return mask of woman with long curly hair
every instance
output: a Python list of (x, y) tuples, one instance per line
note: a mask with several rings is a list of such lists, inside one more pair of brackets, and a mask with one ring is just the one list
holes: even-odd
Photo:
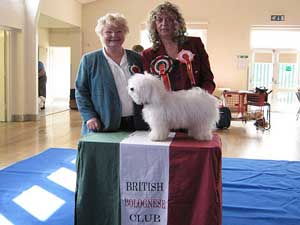
[(215, 88), (214, 77), (210, 67), (208, 55), (200, 38), (198, 37), (194, 37), (186, 36), (186, 26), (185, 21), (177, 6), (169, 2), (164, 2), (151, 11), (148, 20), (148, 27), (150, 35), (150, 39), (152, 43), (152, 47), (143, 51), (142, 56), (144, 69), (151, 73), (159, 75), (163, 81), (165, 86), (169, 90), (175, 90), (189, 89), (194, 86), (200, 87), (211, 93), (213, 92)]

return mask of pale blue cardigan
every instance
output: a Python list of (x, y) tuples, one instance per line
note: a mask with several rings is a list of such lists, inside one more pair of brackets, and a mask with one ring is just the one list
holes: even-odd
[[(122, 111), (120, 99), (118, 93), (113, 76), (108, 63), (103, 53), (102, 49), (85, 54), (81, 60), (75, 84), (75, 94), (77, 106), (83, 120), (81, 134), (84, 135), (89, 132), (85, 122), (94, 117), (98, 118), (102, 124), (103, 131), (114, 131), (119, 129), (121, 120), (121, 113)], [(142, 72), (142, 63), (140, 55), (130, 50), (126, 50), (127, 58), (130, 67), (134, 65), (139, 67)]]

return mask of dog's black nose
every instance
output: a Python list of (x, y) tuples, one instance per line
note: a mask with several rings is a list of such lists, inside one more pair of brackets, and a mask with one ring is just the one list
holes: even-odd
[(131, 86), (130, 91), (134, 91), (134, 88), (132, 87)]

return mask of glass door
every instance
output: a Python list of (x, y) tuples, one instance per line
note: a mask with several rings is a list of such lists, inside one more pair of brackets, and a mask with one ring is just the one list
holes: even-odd
[(299, 54), (297, 51), (289, 50), (275, 50), (275, 63), (274, 65), (275, 71), (273, 79), (274, 93), (273, 99), (275, 110), (280, 111), (294, 111), (294, 107), (298, 105), (296, 95), (296, 91), (299, 86), (299, 60), (298, 62)]
[(269, 89), (273, 89), (273, 81), (272, 83), (273, 75), (274, 71), (273, 62), (274, 55), (272, 50), (264, 49), (260, 49), (262, 50), (254, 50), (251, 57), (251, 63), (249, 79), (248, 85), (248, 89), (254, 89), (257, 87), (264, 87)]
[(282, 111), (280, 112), (294, 111), (298, 104), (297, 99), (295, 94), (297, 89), (299, 86), (299, 53), (295, 50), (271, 49), (255, 49), (252, 53), (251, 65), (250, 69), (248, 87), (250, 89), (255, 89), (255, 87), (265, 87), (272, 91), (272, 93), (269, 97), (269, 101), (272, 106), (272, 111)]

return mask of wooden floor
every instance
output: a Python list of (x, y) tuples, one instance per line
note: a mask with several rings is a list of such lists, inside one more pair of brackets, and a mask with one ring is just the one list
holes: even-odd
[[(20, 160), (27, 158), (49, 148), (57, 147), (62, 148), (77, 148), (77, 143), (80, 137), (81, 119), (78, 111), (74, 110), (65, 111), (44, 116), (38, 121), (32, 122), (22, 122), (0, 123), (0, 169)], [(277, 113), (272, 113), (271, 118), (271, 129), (265, 132), (257, 131), (252, 121), (245, 123), (238, 121), (234, 121), (229, 129), (215, 131), (221, 136), (223, 157), (249, 158), (262, 159), (287, 160), (300, 160), (300, 120), (296, 121), (295, 113), (287, 113), (283, 114)]]

